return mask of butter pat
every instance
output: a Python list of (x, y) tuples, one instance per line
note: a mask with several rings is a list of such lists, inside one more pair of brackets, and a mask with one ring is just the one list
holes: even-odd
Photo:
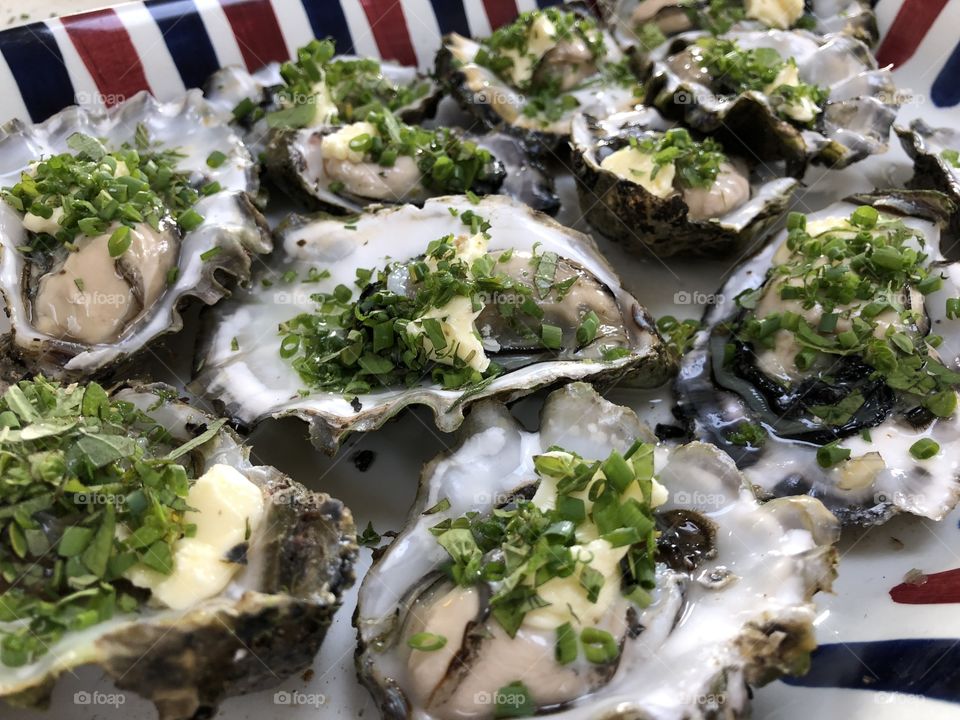
[(538, 15), (532, 22), (528, 30), (526, 51), (522, 54), (514, 49), (506, 49), (500, 54), (511, 59), (513, 63), (510, 69), (510, 79), (513, 84), (518, 86), (524, 84), (532, 78), (535, 66), (544, 55), (556, 45), (556, 26), (544, 15)]
[[(407, 326), (407, 332), (412, 337), (423, 335), (422, 342), (430, 357), (441, 364), (454, 365), (454, 357), (463, 360), (467, 366), (481, 372), (485, 371), (490, 363), (475, 329), (475, 321), (481, 310), (474, 311), (471, 298), (463, 296), (456, 296), (440, 308), (432, 308)], [(446, 343), (445, 347), (438, 349), (434, 347), (430, 339), (424, 333), (421, 320), (430, 318), (438, 320)]]
[(324, 79), (313, 85), (313, 101), (315, 105), (314, 124), (319, 125), (326, 125), (334, 122), (340, 113), (337, 106)]
[(801, 17), (804, 11), (804, 0), (744, 0), (745, 15), (749, 18), (758, 20), (769, 27), (785, 30), (793, 26)]
[(181, 610), (221, 593), (241, 566), (224, 559), (230, 550), (245, 541), (248, 525), (252, 533), (262, 521), (265, 505), (261, 490), (233, 467), (217, 463), (194, 483), (187, 496), (187, 505), (194, 509), (186, 513), (185, 520), (198, 526), (193, 538), (183, 538), (174, 546), (172, 574), (164, 575), (142, 565), (133, 566), (125, 575), (136, 586), (150, 590), (153, 599), (172, 609)]
[(374, 137), (379, 135), (377, 127), (368, 122), (357, 122), (343, 127), (335, 132), (325, 136), (321, 142), (321, 153), (324, 158), (342, 160), (346, 160), (352, 163), (361, 163), (366, 153), (350, 149), (350, 142), (356, 138), (364, 134)]
[(657, 197), (666, 198), (674, 192), (673, 184), (676, 172), (675, 164), (671, 163), (660, 165), (655, 177), (652, 177), (655, 165), (653, 156), (631, 146), (626, 146), (608, 156), (600, 163), (600, 167), (626, 180), (636, 183)]
[[(799, 122), (811, 122), (821, 110), (809, 97), (803, 97), (796, 102), (783, 104), (782, 110), (789, 117)], [(791, 62), (784, 66), (773, 81), (765, 89), (766, 94), (771, 94), (779, 87), (784, 85), (796, 87), (800, 84), (798, 67)]]
[(593, 626), (599, 624), (620, 594), (620, 562), (629, 550), (629, 546), (613, 547), (607, 540), (595, 539), (583, 545), (575, 545), (570, 548), (573, 557), (588, 563), (589, 567), (602, 574), (604, 581), (596, 601), (591, 603), (580, 583), (578, 571), (565, 578), (555, 577), (542, 584), (537, 590), (539, 596), (549, 604), (532, 610), (524, 616), (523, 625), (532, 629), (551, 630), (567, 622), (579, 626)]
[(59, 222), (63, 215), (63, 207), (58, 207), (53, 209), (50, 218), (45, 218), (28, 212), (24, 216), (22, 223), (25, 230), (39, 234), (44, 233), (53, 235), (61, 229)]

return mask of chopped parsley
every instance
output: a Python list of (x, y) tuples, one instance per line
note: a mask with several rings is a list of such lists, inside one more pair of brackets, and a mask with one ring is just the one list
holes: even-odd
[(69, 248), (79, 235), (96, 237), (106, 232), (112, 225), (121, 224), (111, 238), (109, 248), (111, 256), (118, 257), (130, 247), (129, 229), (143, 222), (158, 232), (164, 223), (177, 222), (183, 231), (191, 231), (205, 220), (192, 208), (200, 197), (188, 175), (176, 169), (182, 155), (176, 150), (158, 148), (150, 143), (142, 124), (135, 135), (135, 145), (124, 144), (118, 151), (109, 151), (98, 139), (76, 132), (66, 140), (71, 151), (42, 159), (21, 174), (19, 182), (0, 191), (3, 200), (20, 213), (55, 222), (58, 228), (54, 233), (38, 232), (29, 250), (38, 259), (64, 246)]
[(821, 87), (801, 82), (794, 84), (781, 83), (771, 88), (786, 68), (796, 65), (794, 58), (785, 59), (774, 49), (765, 47), (744, 49), (733, 39), (709, 37), (698, 40), (696, 45), (701, 66), (712, 76), (716, 91), (734, 94), (750, 91), (765, 93), (778, 113), (787, 119), (796, 121), (791, 114), (791, 110), (804, 100), (810, 100), (819, 110), (827, 100), (829, 91)]
[(943, 150), (940, 155), (950, 165), (955, 168), (960, 168), (960, 151), (948, 148)]
[[(323, 119), (329, 123), (337, 122), (348, 123), (364, 118), (369, 112), (383, 110), (400, 111), (431, 94), (431, 81), (419, 77), (409, 84), (396, 84), (386, 77), (379, 62), (370, 58), (354, 59), (334, 59), (335, 45), (332, 39), (312, 41), (297, 51), (297, 60), (284, 63), (280, 70), (284, 83), (278, 90), (276, 99), (281, 109), (267, 114), (268, 123), (273, 127), (307, 127), (317, 123), (318, 107), (321, 103), (320, 92), (329, 93), (329, 99), (335, 107), (335, 115)], [(250, 117), (263, 112), (251, 100), (235, 108), (234, 114), (240, 117)]]
[(700, 323), (694, 319), (679, 320), (672, 315), (665, 315), (657, 319), (657, 330), (666, 341), (669, 348), (677, 357), (681, 357), (692, 347), (695, 335), (700, 327)]
[(434, 192), (460, 194), (468, 190), (500, 181), (500, 167), (490, 152), (471, 141), (464, 139), (455, 131), (445, 127), (431, 130), (402, 123), (388, 109), (369, 112), (365, 120), (376, 128), (376, 133), (364, 133), (351, 139), (349, 146), (352, 151), (362, 153), (365, 160), (386, 167), (392, 167), (400, 156), (407, 156), (416, 160), (423, 185)]
[[(491, 617), (513, 638), (529, 613), (547, 605), (541, 594), (548, 583), (569, 578), (581, 589), (587, 601), (596, 604), (606, 577), (591, 566), (595, 557), (583, 548), (587, 542), (604, 541), (612, 548), (622, 548), (619, 590), (629, 600), (644, 607), (655, 584), (656, 530), (652, 504), (654, 489), (653, 445), (637, 442), (623, 455), (615, 451), (603, 460), (589, 460), (555, 446), (533, 460), (541, 485), (533, 500), (516, 499), (486, 514), (472, 512), (458, 518), (444, 520), (430, 529), (449, 556), (444, 570), (456, 585), (468, 587), (484, 584), (489, 587)], [(601, 664), (615, 659), (619, 650), (610, 633), (586, 626), (580, 636), (582, 649), (588, 661)], [(571, 663), (578, 653), (573, 627), (567, 623), (558, 626), (555, 656), (561, 664)], [(546, 486), (543, 502), (534, 503)]]
[(651, 175), (651, 179), (655, 178), (661, 167), (672, 163), (676, 169), (676, 179), (683, 188), (706, 188), (712, 186), (726, 157), (720, 144), (710, 137), (698, 142), (690, 136), (689, 131), (683, 128), (673, 128), (661, 133), (651, 133), (638, 137), (633, 136), (629, 138), (630, 145), (644, 153), (653, 156), (654, 165)]
[(97, 384), (62, 386), (40, 377), (9, 386), (0, 401), (0, 562), (0, 664), (14, 668), (35, 662), (68, 632), (79, 631), (111, 618), (116, 612), (132, 613), (146, 601), (146, 592), (121, 581), (125, 572), (138, 563), (164, 575), (173, 571), (173, 544), (196, 529), (184, 521), (192, 465), (179, 459), (212, 437), (220, 425), (216, 424), (187, 444), (177, 443), (163, 427), (129, 402), (113, 399)]

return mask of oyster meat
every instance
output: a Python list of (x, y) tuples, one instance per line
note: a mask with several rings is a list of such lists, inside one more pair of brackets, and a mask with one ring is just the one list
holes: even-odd
[(0, 282), (12, 328), (7, 344), (7, 362), (59, 377), (78, 378), (104, 374), (126, 358), (144, 350), (159, 336), (181, 330), (180, 307), (191, 297), (212, 305), (228, 293), (225, 280), (248, 278), (253, 256), (273, 249), (265, 222), (249, 199), (258, 186), (254, 163), (238, 137), (205, 102), (197, 90), (178, 101), (161, 104), (144, 92), (102, 114), (73, 107), (34, 127), (13, 120), (0, 138), (0, 249)]
[(694, 443), (670, 449), (656, 446), (651, 432), (630, 409), (607, 402), (586, 384), (572, 383), (548, 396), (537, 432), (526, 432), (502, 405), (486, 401), (473, 409), (454, 450), (427, 463), (406, 526), (377, 558), (362, 583), (354, 622), (358, 631), (357, 670), (386, 719), (543, 716), (562, 718), (617, 718), (746, 717), (751, 685), (761, 685), (787, 673), (804, 673), (813, 647), (814, 593), (831, 588), (839, 524), (818, 500), (801, 496), (759, 505), (730, 458), (712, 445)]
[[(912, 122), (908, 128), (894, 126), (904, 149), (914, 162), (915, 173), (907, 186), (912, 188), (937, 190), (947, 195), (960, 207), (960, 132), (951, 128), (932, 128), (920, 118)], [(950, 229), (953, 235), (960, 236), (960, 210), (953, 214)], [(947, 253), (951, 260), (956, 259), (955, 255)]]
[(172, 388), (157, 385), (125, 388), (109, 395), (97, 384), (60, 386), (41, 377), (9, 386), (0, 400), (1, 443), (7, 461), (0, 484), (0, 558), (4, 569), (0, 589), (0, 698), (15, 706), (44, 707), (60, 675), (84, 665), (98, 665), (121, 689), (134, 691), (155, 703), (161, 720), (212, 717), (225, 697), (269, 688), (310, 666), (345, 591), (353, 584), (357, 548), (351, 513), (338, 501), (303, 487), (271, 467), (253, 465), (238, 437), (220, 421), (177, 400)]
[(458, 102), (488, 127), (510, 130), (537, 140), (546, 150), (553, 150), (569, 135), (572, 116), (578, 109), (602, 117), (618, 110), (627, 110), (637, 103), (637, 83), (629, 63), (611, 36), (599, 26), (594, 18), (576, 11), (548, 8), (524, 13), (512, 24), (499, 29), (489, 38), (475, 41), (455, 33), (445, 36), (436, 64), (436, 76)]
[(784, 159), (790, 174), (800, 177), (810, 162), (839, 169), (887, 149), (890, 129), (901, 101), (889, 68), (879, 68), (865, 43), (845, 35), (833, 34), (820, 37), (806, 31), (731, 31), (716, 38), (702, 32), (682, 33), (649, 54), (645, 101), (669, 117), (683, 120), (690, 128), (713, 135), (731, 150), (741, 146), (744, 154), (764, 161)]
[[(786, 210), (798, 183), (794, 179), (763, 176), (759, 170), (752, 171), (744, 159), (726, 155), (721, 145), (712, 139), (694, 140), (688, 131), (664, 119), (652, 107), (599, 119), (580, 114), (573, 120), (571, 142), (573, 165), (581, 206), (586, 208), (586, 219), (604, 234), (622, 242), (633, 252), (641, 256), (651, 253), (662, 258), (679, 253), (713, 255), (743, 249), (766, 231)], [(668, 153), (673, 159), (656, 161)]]
[(682, 412), (692, 420), (695, 435), (728, 451), (763, 498), (807, 493), (820, 499), (847, 524), (879, 524), (900, 511), (940, 520), (960, 497), (960, 413), (956, 412), (960, 372), (957, 326), (960, 271), (941, 257), (939, 226), (954, 207), (945, 196), (930, 190), (859, 196), (809, 215), (791, 214), (787, 228), (769, 247), (738, 269), (717, 296), (720, 301), (709, 309), (691, 350), (682, 360), (676, 388)]
[(698, 0), (689, 4), (671, 0), (601, 0), (605, 20), (612, 26), (612, 32), (623, 47), (652, 50), (675, 34), (696, 29), (721, 34), (731, 30), (804, 29), (819, 35), (838, 33), (850, 35), (872, 47), (879, 37), (876, 18), (869, 0), (745, 0)]
[(296, 415), (310, 422), (315, 444), (332, 451), (348, 432), (374, 430), (410, 403), (430, 406), (440, 429), (448, 432), (461, 424), (466, 404), (485, 397), (516, 398), (561, 381), (582, 378), (605, 383), (628, 378), (631, 382), (650, 385), (664, 381), (673, 363), (642, 305), (625, 291), (591, 239), (506, 198), (492, 195), (475, 201), (462, 196), (430, 199), (421, 207), (388, 208), (350, 218), (291, 219), (277, 232), (284, 253), (222, 312), (209, 313), (194, 388), (247, 426), (270, 416)]

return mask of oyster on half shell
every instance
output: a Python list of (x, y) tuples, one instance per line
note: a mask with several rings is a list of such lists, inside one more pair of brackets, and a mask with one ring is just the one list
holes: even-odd
[[(806, 31), (731, 31), (715, 39), (703, 32), (681, 33), (649, 54), (650, 75), (647, 79), (645, 101), (670, 117), (680, 119), (693, 129), (716, 136), (728, 148), (744, 147), (744, 153), (764, 161), (784, 159), (790, 174), (800, 177), (810, 162), (839, 169), (887, 149), (891, 126), (901, 101), (889, 68), (879, 68), (867, 45), (849, 36), (836, 34), (819, 37)], [(718, 46), (733, 42), (740, 52), (757, 54), (752, 62), (771, 68), (775, 51), (782, 65), (778, 73), (759, 89), (740, 89), (731, 85), (735, 74), (725, 71), (718, 74), (704, 66), (706, 45)], [(749, 70), (744, 81), (758, 83), (762, 73), (753, 77)], [(731, 67), (746, 68), (751, 64), (740, 58)]]
[(650, 51), (667, 37), (691, 30), (706, 30), (717, 34), (732, 30), (807, 29), (819, 35), (838, 33), (849, 35), (872, 47), (880, 38), (876, 18), (869, 0), (737, 0), (731, 2), (711, 2), (707, 0), (685, 3), (674, 0), (601, 0), (603, 14), (614, 35), (623, 47), (639, 47)]
[(632, 108), (639, 100), (635, 95), (637, 84), (627, 59), (611, 36), (589, 15), (578, 11), (549, 8), (522, 14), (512, 25), (497, 30), (491, 38), (474, 40), (455, 33), (445, 36), (436, 61), (436, 76), (461, 106), (472, 113), (487, 127), (514, 132), (539, 144), (542, 150), (554, 151), (569, 134), (572, 116), (579, 110), (601, 116)]
[[(76, 447), (60, 448), (74, 457), (87, 452), (99, 458), (101, 477), (117, 480), (129, 451), (154, 472), (153, 514), (172, 506), (165, 474), (167, 450), (178, 449), (175, 461), (191, 479), (184, 522), (194, 523), (195, 531), (174, 541), (168, 576), (141, 564), (117, 566), (130, 549), (117, 549), (97, 584), (69, 569), (73, 561), (96, 564), (92, 556), (65, 550), (66, 533), (106, 511), (117, 529), (103, 538), (125, 548), (138, 547), (133, 538), (146, 538), (146, 522), (131, 535), (129, 521), (145, 505), (143, 484), (83, 485), (84, 472), (75, 471), (54, 508), (35, 492), (15, 522), (30, 538), (30, 554), (39, 543), (58, 547), (60, 553), (36, 558), (34, 566), (17, 580), (20, 587), (53, 582), (55, 565), (87, 589), (62, 599), (75, 611), (66, 619), (72, 623), (33, 656), (14, 654), (16, 634), (33, 611), (28, 604), (15, 605), (24, 618), (18, 622), (7, 617), (14, 588), (0, 582), (5, 611), (0, 621), (0, 699), (15, 706), (41, 708), (48, 703), (58, 677), (84, 665), (98, 665), (119, 689), (133, 691), (155, 703), (160, 720), (185, 720), (216, 715), (218, 704), (227, 697), (266, 689), (310, 667), (345, 592), (353, 584), (357, 547), (353, 516), (339, 501), (299, 485), (272, 467), (253, 465), (239, 436), (214, 418), (178, 400), (171, 387), (156, 385), (124, 388), (108, 397), (98, 385), (64, 387), (52, 420), (30, 421), (32, 382), (24, 381), (6, 392), (20, 391), (14, 406), (24, 427), (47, 432), (47, 440), (72, 429), (63, 410), (76, 407), (86, 433)], [(110, 587), (117, 606), (108, 614), (97, 603), (85, 608), (83, 595)], [(35, 555), (8, 556), (9, 500), (4, 500), (4, 565)], [(136, 427), (118, 425), (117, 412), (128, 418), (141, 411)], [(8, 416), (0, 443), (11, 442), (15, 431)], [(34, 381), (45, 396), (54, 387), (42, 379)], [(81, 509), (83, 518), (72, 516), (61, 507)], [(35, 633), (49, 632), (41, 617)]]
[(667, 121), (651, 107), (641, 110), (617, 114), (599, 120), (587, 115), (577, 115), (572, 123), (571, 146), (578, 193), (588, 221), (604, 234), (622, 242), (634, 253), (643, 256), (651, 252), (659, 258), (679, 254), (715, 255), (743, 249), (760, 236), (786, 211), (798, 182), (792, 179), (763, 176), (759, 169), (751, 170), (745, 160), (727, 155), (720, 161), (715, 178), (708, 187), (686, 185), (674, 161), (656, 167), (652, 153), (642, 153), (640, 141), (661, 141), (665, 132), (676, 127), (676, 123)]
[(946, 196), (932, 191), (891, 191), (855, 197), (806, 216), (792, 213), (786, 229), (770, 245), (735, 271), (705, 315), (704, 328), (695, 337), (693, 349), (683, 357), (675, 388), (682, 413), (691, 420), (695, 436), (718, 445), (730, 454), (763, 498), (807, 494), (820, 499), (846, 524), (878, 525), (901, 511), (937, 520), (945, 516), (960, 499), (960, 414), (956, 407), (960, 382), (959, 269), (942, 257), (940, 226), (955, 208)]
[[(249, 200), (259, 187), (254, 163), (238, 137), (194, 90), (180, 100), (162, 104), (144, 92), (102, 114), (73, 106), (39, 125), (7, 124), (0, 139), (0, 186), (7, 188), (0, 206), (0, 282), (12, 328), (6, 343), (7, 363), (61, 378), (81, 378), (105, 374), (127, 358), (143, 351), (160, 336), (182, 329), (181, 308), (192, 297), (213, 305), (228, 293), (229, 281), (247, 279), (255, 255), (270, 252), (272, 245), (265, 221)], [(131, 176), (126, 162), (115, 159), (125, 152), (155, 169), (154, 158), (167, 157), (171, 169), (199, 197), (189, 210), (178, 214), (166, 203), (150, 216), (133, 203), (160, 187), (162, 170), (149, 181)], [(57, 187), (59, 169), (50, 169), (42, 183), (35, 180), (48, 159), (61, 154), (98, 164), (95, 181), (113, 184), (80, 209), (75, 203), (66, 214), (61, 203), (76, 201), (82, 189)], [(62, 238), (64, 221), (81, 214), (80, 233)], [(127, 247), (113, 248), (117, 233), (127, 232)], [(37, 208), (43, 198), (58, 206)], [(35, 197), (34, 204), (26, 207), (23, 198)]]
[[(462, 422), (465, 405), (485, 397), (517, 398), (566, 379), (606, 382), (629, 378), (633, 383), (658, 384), (667, 378), (672, 362), (645, 309), (625, 290), (590, 238), (506, 198), (492, 195), (474, 202), (464, 196), (429, 199), (422, 207), (387, 208), (347, 219), (290, 219), (277, 234), (283, 248), (271, 265), (221, 311), (209, 314), (193, 386), (239, 422), (249, 425), (266, 418), (295, 415), (309, 422), (314, 443), (331, 452), (348, 432), (374, 430), (409, 404), (429, 405), (441, 430), (450, 431)], [(456, 287), (482, 287), (475, 273), (482, 267), (483, 289), (467, 297), (454, 287), (449, 267), (457, 270)], [(404, 310), (435, 290), (444, 296), (442, 303)], [(426, 251), (450, 253), (455, 245), (463, 250), (445, 257), (443, 272), (428, 270), (441, 261)]]
[[(814, 594), (832, 586), (839, 524), (819, 501), (804, 496), (759, 504), (730, 459), (711, 444), (693, 443), (673, 448), (655, 447), (652, 433), (630, 409), (609, 403), (584, 383), (572, 383), (551, 394), (544, 405), (538, 433), (525, 431), (503, 405), (487, 402), (476, 406), (461, 430), (457, 447), (427, 463), (406, 525), (376, 559), (361, 586), (354, 622), (358, 632), (357, 672), (386, 718), (433, 720), (466, 717), (532, 716), (558, 718), (642, 718), (653, 720), (698, 717), (747, 717), (751, 685), (762, 685), (782, 675), (804, 673), (814, 646)], [(558, 491), (555, 507), (542, 503), (554, 486), (547, 462), (575, 453), (588, 464), (594, 459), (629, 457), (639, 439), (646, 473), (656, 473), (647, 487), (656, 499), (653, 570), (642, 593), (622, 594), (633, 571), (627, 561), (611, 565), (607, 560), (613, 535), (587, 541), (581, 519), (574, 545), (549, 539), (583, 517), (577, 506), (595, 518), (605, 490), (578, 504), (586, 490)], [(497, 574), (497, 562), (512, 570), (523, 543), (498, 555), (497, 518), (540, 517), (531, 505), (546, 513), (544, 523), (559, 520), (540, 535), (543, 581), (511, 636), (502, 622), (511, 623), (504, 586), (525, 587), (524, 576)], [(568, 548), (577, 559), (574, 574), (558, 575), (549, 565)], [(480, 580), (470, 581), (470, 540), (480, 547)], [(603, 577), (593, 602), (585, 595)], [(591, 647), (598, 637), (607, 642), (604, 652)], [(602, 465), (606, 480), (621, 475)], [(586, 545), (590, 557), (576, 551)]]

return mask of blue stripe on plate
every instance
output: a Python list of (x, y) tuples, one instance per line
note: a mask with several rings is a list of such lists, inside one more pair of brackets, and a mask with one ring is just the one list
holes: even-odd
[(470, 36), (471, 32), (463, 2), (448, 0), (430, 0), (442, 34), (455, 32), (465, 36)]
[(220, 65), (213, 46), (193, 0), (152, 0), (146, 4), (154, 20), (157, 24), (186, 88), (202, 87), (209, 76), (218, 69)]
[(821, 645), (812, 653), (810, 671), (803, 677), (786, 677), (783, 681), (791, 685), (807, 687), (828, 687), (904, 693), (924, 696), (960, 704), (960, 641), (954, 638), (939, 639), (899, 639)]
[(353, 42), (345, 16), (339, 0), (301, 0), (315, 36), (322, 39), (329, 37), (335, 40), (337, 53), (349, 54), (354, 52)]
[(960, 103), (960, 44), (958, 44), (951, 53), (944, 66), (936, 78), (931, 89), (931, 96), (934, 103), (940, 107), (951, 107)]
[(0, 48), (14, 76), (25, 104), (34, 122), (42, 121), (65, 106), (75, 102), (74, 89), (62, 55), (49, 28), (42, 21), (4, 31)]

